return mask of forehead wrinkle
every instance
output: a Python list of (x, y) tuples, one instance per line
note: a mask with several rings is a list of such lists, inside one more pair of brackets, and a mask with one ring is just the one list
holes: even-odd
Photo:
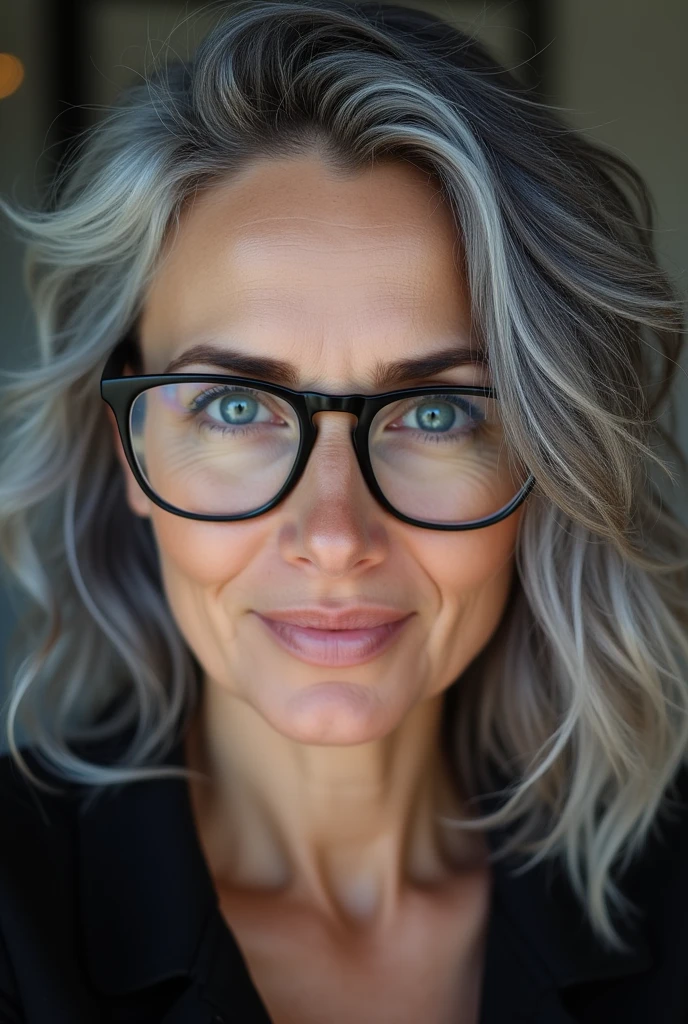
[[(218, 192), (212, 205), (207, 201), (195, 207), (196, 214), (195, 219), (200, 220), (210, 217), (217, 220), (217, 206), (224, 207), (224, 218), (231, 221), (233, 234), (239, 235), (264, 234), (268, 236), (274, 233), (274, 225), (294, 226), (297, 231), (304, 226), (324, 226), (347, 230), (368, 232), (378, 230), (401, 236), (411, 233), (428, 234), (431, 220), (437, 221), (438, 203), (431, 204), (430, 197), (426, 201), (422, 216), (413, 216), (417, 212), (411, 208), (401, 224), (396, 214), (381, 221), (372, 218), (380, 215), (380, 202), (378, 196), (373, 199), (358, 197), (358, 206), (353, 209), (349, 206), (349, 216), (347, 220), (338, 219), (340, 200), (331, 200), (329, 204), (336, 212), (331, 216), (308, 213), (288, 213), (282, 212), (251, 217), (246, 215), (252, 206), (264, 206), (266, 202), (265, 196), (235, 194), (229, 203), (227, 195)], [(267, 229), (254, 232), (245, 230), (258, 225), (270, 225)], [(324, 198), (321, 192), (319, 198), (322, 202)], [(401, 190), (398, 182), (395, 190)], [(298, 201), (304, 200), (302, 195)]]
[(341, 227), (353, 230), (367, 230), (378, 228), (396, 228), (397, 222), (393, 220), (374, 223), (367, 220), (361, 224), (331, 220), (324, 217), (316, 217), (312, 215), (282, 214), (275, 214), (241, 221), (237, 227), (242, 228), (250, 225), (271, 222), (278, 222), (301, 221), (309, 223), (325, 224), (329, 226)]
[(433, 293), (425, 294), (422, 282), (414, 279), (401, 282), (392, 276), (357, 291), (353, 297), (348, 292), (338, 299), (316, 281), (304, 281), (303, 285), (286, 287), (274, 282), (242, 282), (232, 289), (233, 318), (251, 322), (256, 325), (284, 333), (299, 333), (301, 324), (309, 336), (316, 334), (324, 339), (336, 335), (345, 339), (371, 332), (392, 338), (400, 332), (408, 335), (409, 329), (422, 335), (425, 327), (432, 327)]
[[(401, 226), (393, 221), (378, 223), (349, 224), (323, 218), (299, 216), (281, 216), (257, 221), (232, 222), (230, 234), (231, 241), (229, 246), (242, 260), (253, 259), (261, 260), (270, 255), (270, 250), (301, 248), (306, 252), (339, 251), (391, 251), (395, 253), (417, 253), (419, 249), (434, 248), (437, 243), (436, 230), (427, 223), (415, 225), (404, 222)], [(282, 226), (254, 230), (251, 225), (265, 222)]]
[[(339, 257), (342, 269), (349, 273), (352, 268), (360, 274), (362, 280), (374, 283), (375, 287), (388, 283), (393, 284), (402, 293), (411, 283), (432, 277), (427, 273), (428, 259), (414, 251), (404, 250), (393, 244), (358, 243), (345, 246), (338, 244), (305, 244), (301, 241), (280, 239), (266, 247), (259, 244), (233, 246), (227, 262), (227, 270), (241, 282), (243, 287), (259, 287), (263, 282), (273, 288), (279, 285), (279, 275), (286, 260), (291, 286), (296, 281), (304, 285), (315, 276), (314, 285), (319, 287), (317, 278), (331, 275), (333, 267), (323, 265), (322, 256), (326, 255), (336, 262)], [(392, 254), (392, 260), (382, 260), (360, 266), (354, 261), (363, 254)]]
[(390, 231), (381, 236), (372, 234), (369, 228), (351, 229), (353, 235), (346, 233), (345, 226), (339, 225), (336, 232), (292, 230), (283, 229), (278, 232), (248, 233), (235, 236), (234, 242), (245, 251), (259, 250), (269, 247), (284, 245), (302, 247), (307, 251), (312, 251), (317, 243), (322, 244), (326, 250), (340, 250), (347, 251), (351, 249), (398, 250), (408, 239), (409, 247), (416, 241), (415, 235), (412, 239), (407, 232)]

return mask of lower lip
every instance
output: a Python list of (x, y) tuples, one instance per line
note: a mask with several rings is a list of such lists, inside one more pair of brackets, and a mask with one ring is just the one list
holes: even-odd
[(412, 615), (391, 623), (371, 628), (332, 631), (298, 626), (282, 621), (272, 620), (256, 613), (257, 617), (267, 626), (273, 636), (282, 647), (305, 662), (312, 665), (345, 667), (361, 664), (373, 659), (392, 645)]

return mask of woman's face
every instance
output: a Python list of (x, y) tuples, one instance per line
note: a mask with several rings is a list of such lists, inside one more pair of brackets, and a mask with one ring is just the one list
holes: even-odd
[[(317, 413), (318, 439), (298, 486), (272, 511), (251, 520), (223, 523), (195, 521), (170, 514), (150, 502), (135, 482), (122, 453), (131, 510), (152, 520), (168, 602), (181, 631), (206, 673), (206, 681), (245, 701), (284, 736), (309, 744), (357, 744), (390, 734), (415, 705), (447, 688), (489, 641), (502, 615), (512, 579), (514, 546), (522, 510), (489, 528), (459, 532), (435, 531), (405, 524), (386, 512), (369, 493), (356, 461), (350, 435), (354, 419), (349, 413)], [(239, 176), (200, 195), (185, 210), (143, 304), (141, 336), (145, 373), (159, 373), (194, 345), (204, 344), (289, 363), (293, 375), (275, 380), (297, 389), (337, 393), (375, 393), (374, 379), (385, 364), (470, 345), (469, 306), (455, 227), (448, 209), (426, 175), (409, 164), (384, 162), (353, 178), (334, 177), (315, 156), (257, 162)], [(305, 649), (286, 648), (261, 616), (295, 610), (357, 608), (370, 605), (407, 618), (390, 645), (352, 664), (320, 664)], [(479, 363), (468, 363), (424, 379), (412, 378), (392, 386), (488, 384), (487, 371)], [(183, 366), (184, 372), (242, 373), (194, 359)]]

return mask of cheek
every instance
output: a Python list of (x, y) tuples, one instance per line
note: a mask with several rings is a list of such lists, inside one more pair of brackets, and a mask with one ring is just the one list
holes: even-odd
[(169, 579), (183, 580), (202, 589), (210, 589), (223, 584), (239, 575), (261, 545), (264, 531), (262, 526), (248, 522), (234, 523), (212, 523), (190, 520), (163, 513), (152, 513), (152, 521), (161, 564)]
[(415, 558), (435, 584), (444, 600), (451, 601), (452, 597), (459, 601), (479, 594), (482, 590), (491, 589), (503, 579), (510, 579), (513, 573), (514, 556), (520, 518), (516, 513), (504, 521), (482, 529), (452, 533), (428, 532), (417, 542)]
[(511, 522), (512, 516), (502, 522), (481, 530), (459, 532), (453, 535), (440, 533), (424, 536), (416, 543), (415, 556), (435, 594), (433, 604), (436, 609), (428, 625), (426, 652), (435, 669), (430, 674), (435, 680), (433, 692), (440, 690), (456, 678), (490, 641), (503, 615), (511, 588), (515, 570), (514, 557), (518, 531), (518, 520)]
[(232, 601), (242, 603), (242, 580), (246, 569), (266, 543), (264, 525), (256, 523), (210, 523), (184, 519), (161, 512), (151, 513), (166, 600), (180, 632), (206, 673), (221, 679), (227, 672), (227, 656), (235, 647), (234, 618), (227, 615), (226, 601), (227, 585), (231, 584)]

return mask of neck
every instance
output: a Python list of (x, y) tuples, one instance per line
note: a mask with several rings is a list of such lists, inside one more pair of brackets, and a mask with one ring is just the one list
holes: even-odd
[(390, 735), (352, 746), (318, 746), (296, 742), (273, 729), (250, 705), (207, 680), (202, 701), (186, 741), (187, 764), (208, 774), (209, 784), (190, 782), (194, 814), (208, 864), (219, 890), (290, 893), (337, 921), (392, 921), (405, 892), (412, 886), (439, 886), (464, 868), (472, 871), (485, 855), (481, 836), (449, 828), (437, 820), (438, 815), (466, 816), (443, 760), (440, 744), (442, 693), (417, 704)]

